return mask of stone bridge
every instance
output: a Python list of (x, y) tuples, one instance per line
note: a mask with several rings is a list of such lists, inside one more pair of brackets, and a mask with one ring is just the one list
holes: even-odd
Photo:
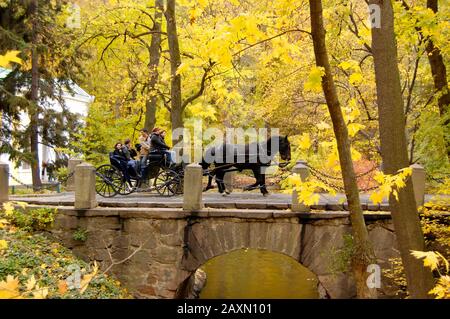
[[(273, 194), (266, 198), (259, 194), (247, 194), (235, 193), (225, 198), (216, 194), (202, 194), (202, 169), (197, 165), (187, 167), (184, 180), (184, 196), (165, 198), (140, 193), (111, 199), (102, 199), (95, 195), (95, 170), (90, 164), (79, 164), (75, 170), (75, 193), (70, 193), (46, 196), (8, 196), (7, 167), (0, 167), (0, 202), (9, 200), (29, 202), (30, 207), (55, 207), (59, 212), (50, 233), (79, 256), (89, 261), (98, 260), (104, 268), (113, 265), (110, 271), (138, 298), (183, 298), (191, 295), (193, 275), (199, 267), (212, 258), (242, 248), (262, 249), (287, 255), (306, 267), (317, 276), (319, 293), (322, 297), (337, 298), (350, 298), (356, 295), (354, 282), (349, 273), (333, 271), (337, 249), (343, 248), (345, 235), (352, 233), (344, 194), (333, 197), (322, 194), (318, 204), (308, 207), (298, 203), (296, 194)], [(361, 195), (361, 202), (378, 263), (383, 268), (390, 267), (389, 259), (398, 255), (388, 204), (372, 205), (366, 195)], [(414, 183), (417, 202), (429, 200), (424, 194), (424, 175), (421, 183)], [(380, 294), (390, 295), (383, 279)], [(84, 232), (87, 236), (78, 236)]]
[[(284, 254), (294, 259), (317, 275), (321, 294), (330, 298), (350, 298), (355, 296), (354, 282), (348, 273), (332, 273), (332, 252), (343, 246), (344, 235), (351, 233), (348, 212), (326, 211), (310, 213), (256, 209), (252, 210), (207, 208), (196, 214), (175, 208), (97, 208), (86, 211), (75, 210), (73, 207), (61, 206), (51, 233), (60, 240), (77, 255), (87, 260), (98, 260), (105, 268), (113, 262), (125, 261), (112, 267), (112, 271), (117, 277), (137, 298), (165, 298), (186, 297), (189, 289), (189, 280), (194, 272), (209, 259), (242, 248), (250, 248), (263, 249)], [(380, 266), (389, 267), (389, 258), (398, 256), (395, 238), (389, 212), (372, 212), (365, 215), (370, 234)], [(74, 240), (74, 233), (81, 229), (87, 232), (86, 241)]]

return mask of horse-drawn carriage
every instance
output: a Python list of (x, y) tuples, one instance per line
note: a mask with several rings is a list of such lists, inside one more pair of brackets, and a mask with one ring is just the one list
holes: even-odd
[[(128, 166), (126, 162), (118, 159), (111, 152), (110, 157), (110, 164), (102, 165), (96, 169), (96, 193), (104, 197), (112, 197), (118, 195), (126, 195), (136, 192), (150, 192), (155, 191), (163, 196), (171, 196), (183, 193), (184, 164), (171, 165), (165, 153), (150, 153), (144, 171), (144, 176), (140, 176), (135, 173), (140, 171), (140, 167), (134, 168)], [(240, 145), (224, 144), (218, 147), (213, 147), (207, 150), (207, 154), (214, 155), (210, 161), (202, 160), (203, 176), (208, 176), (208, 184), (204, 190), (212, 189), (211, 180), (215, 177), (220, 194), (226, 192), (224, 181), (225, 173), (233, 171), (252, 170), (257, 182), (244, 188), (246, 190), (259, 189), (264, 196), (268, 194), (265, 183), (265, 175), (264, 168), (270, 165), (276, 154), (280, 153), (281, 159), (288, 161), (278, 165), (282, 167), (289, 163), (291, 156), (290, 144), (287, 137), (275, 136), (262, 143), (258, 143), (254, 149), (250, 144)], [(216, 162), (216, 154), (219, 158), (230, 160)], [(271, 149), (275, 140), (276, 147)], [(250, 150), (256, 150), (255, 155)], [(210, 168), (212, 163), (215, 168)], [(244, 156), (240, 160), (240, 155)]]
[(171, 166), (166, 154), (154, 153), (149, 154), (144, 172), (144, 176), (139, 176), (136, 172), (140, 171), (139, 161), (136, 168), (129, 167), (126, 162), (118, 159), (111, 152), (109, 156), (110, 163), (99, 166), (96, 170), (96, 193), (103, 197), (113, 197), (117, 195), (128, 195), (134, 192), (150, 192), (154, 191), (163, 196), (171, 196), (182, 193), (182, 189), (183, 171), (181, 166)]

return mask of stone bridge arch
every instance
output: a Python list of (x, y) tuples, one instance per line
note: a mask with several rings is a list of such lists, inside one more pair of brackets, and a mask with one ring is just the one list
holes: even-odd
[(357, 294), (351, 277), (347, 274), (341, 273), (337, 274), (332, 272), (330, 268), (330, 253), (343, 246), (344, 235), (351, 232), (348, 218), (338, 218), (307, 222), (301, 221), (297, 218), (255, 220), (231, 218), (210, 219), (189, 219), (184, 231), (184, 251), (181, 263), (182, 280), (177, 291), (177, 297), (187, 296), (189, 287), (192, 283), (191, 279), (196, 270), (210, 259), (244, 248), (261, 249), (283, 254), (292, 258), (308, 269), (316, 275), (319, 283), (318, 287), (319, 293), (322, 297), (339, 298), (351, 298)]

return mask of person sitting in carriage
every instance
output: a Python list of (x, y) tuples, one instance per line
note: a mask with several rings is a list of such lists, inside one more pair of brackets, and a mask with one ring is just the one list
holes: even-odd
[(137, 167), (137, 161), (134, 159), (136, 155), (137, 157), (137, 153), (131, 146), (131, 141), (128, 137), (124, 142), (124, 146), (123, 144), (122, 149), (123, 154), (127, 161), (127, 169), (132, 169), (130, 170), (133, 174), (134, 177), (135, 175), (138, 179), (142, 178), (138, 172)]
[(117, 142), (114, 147), (114, 150), (110, 155), (111, 164), (117, 167), (124, 175), (125, 179), (129, 184), (131, 187), (132, 185), (130, 177), (128, 170), (128, 160), (124, 152), (121, 142)]
[(149, 133), (147, 129), (142, 129), (141, 132), (139, 139), (139, 144), (136, 144), (136, 147), (139, 152), (140, 170), (140, 174), (145, 181), (147, 178), (147, 163), (149, 155), (150, 145), (150, 138)]
[(165, 154), (170, 166), (174, 164), (174, 162), (172, 158), (172, 152), (169, 151), (170, 147), (166, 144), (164, 139), (166, 134), (166, 131), (159, 128), (153, 128), (150, 140), (151, 144), (150, 151), (152, 153), (158, 153)]

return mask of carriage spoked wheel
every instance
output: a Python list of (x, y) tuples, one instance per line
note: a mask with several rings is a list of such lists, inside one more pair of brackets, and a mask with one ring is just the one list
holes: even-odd
[(128, 195), (136, 191), (137, 189), (138, 184), (138, 180), (132, 178), (131, 181), (131, 185), (128, 183), (122, 175), (122, 183), (119, 189), (118, 188), (118, 193), (121, 195)]
[(176, 172), (172, 170), (162, 170), (156, 177), (154, 182), (154, 186), (158, 193), (163, 196), (173, 196), (182, 192), (182, 185), (180, 175)]
[(101, 195), (100, 196), (108, 198), (113, 197), (118, 194), (121, 188), (123, 183), (123, 179), (122, 175), (116, 168), (108, 164), (106, 164), (101, 166), (96, 169), (96, 183), (95, 185), (97, 194)]

